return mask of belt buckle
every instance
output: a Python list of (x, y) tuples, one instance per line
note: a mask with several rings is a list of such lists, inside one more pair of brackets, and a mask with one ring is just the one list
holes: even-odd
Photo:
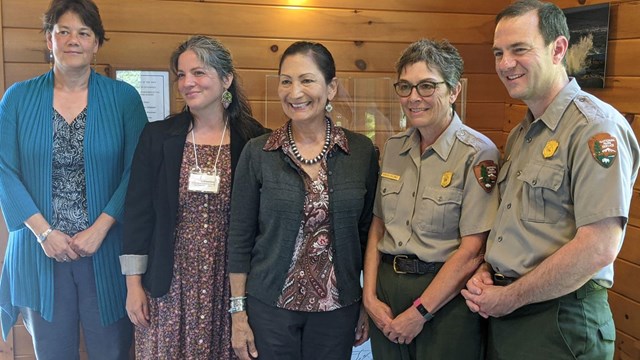
[(496, 285), (501, 286), (505, 286), (510, 284), (510, 279), (509, 279), (504, 275), (500, 273), (495, 273), (493, 276), (495, 284)]
[(397, 269), (397, 265), (396, 261), (398, 258), (407, 259), (408, 259), (408, 256), (406, 255), (395, 255), (393, 261), (393, 269), (395, 273), (400, 274), (404, 274), (408, 273)]

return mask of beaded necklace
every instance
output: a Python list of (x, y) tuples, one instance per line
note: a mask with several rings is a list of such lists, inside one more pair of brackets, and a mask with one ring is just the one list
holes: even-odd
[(312, 165), (318, 162), (323, 159), (327, 152), (329, 148), (331, 136), (331, 124), (329, 119), (325, 117), (326, 127), (326, 132), (325, 141), (323, 147), (321, 151), (317, 156), (310, 160), (303, 158), (299, 152), (292, 133), (291, 126), (291, 122), (289, 122), (287, 130), (288, 138), (290, 145), (291, 150), (295, 158), (302, 163), (306, 165)]

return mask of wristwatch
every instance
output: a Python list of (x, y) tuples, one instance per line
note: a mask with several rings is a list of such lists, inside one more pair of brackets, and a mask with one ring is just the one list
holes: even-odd
[(38, 243), (42, 244), (47, 238), (53, 230), (51, 227), (40, 234), (37, 234), (36, 236)]
[(429, 312), (423, 305), (421, 302), (420, 298), (418, 298), (414, 301), (413, 305), (419, 312), (427, 322), (434, 318), (434, 315)]

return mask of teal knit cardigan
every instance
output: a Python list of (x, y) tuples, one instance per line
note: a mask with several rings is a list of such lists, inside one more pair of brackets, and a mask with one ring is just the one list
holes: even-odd
[[(6, 339), (17, 318), (19, 307), (27, 307), (39, 311), (45, 320), (52, 321), (54, 295), (53, 278), (54, 260), (47, 257), (35, 237), (23, 222), (33, 215), (40, 212), (48, 221), (52, 215), (52, 187), (53, 97), (54, 75), (52, 71), (38, 77), (11, 85), (0, 102), (0, 204), (9, 232), (9, 238), (0, 283), (0, 318), (3, 337)], [(147, 118), (140, 96), (134, 88), (123, 82), (110, 79), (91, 71), (88, 88), (87, 118), (84, 142), (84, 155), (86, 178), (86, 192), (89, 220), (92, 224), (103, 211), (117, 220), (93, 258), (94, 271), (102, 325), (110, 324), (125, 316), (126, 287), (124, 278), (120, 272), (119, 256), (121, 245), (123, 207), (129, 176), (129, 169), (138, 138)]]

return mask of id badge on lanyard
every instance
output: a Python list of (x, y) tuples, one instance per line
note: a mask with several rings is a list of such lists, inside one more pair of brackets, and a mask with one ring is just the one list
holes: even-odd
[(220, 177), (214, 168), (213, 172), (208, 171), (204, 171), (198, 168), (195, 168), (191, 170), (189, 175), (188, 190), (193, 192), (212, 193), (217, 194), (219, 190), (220, 181)]

